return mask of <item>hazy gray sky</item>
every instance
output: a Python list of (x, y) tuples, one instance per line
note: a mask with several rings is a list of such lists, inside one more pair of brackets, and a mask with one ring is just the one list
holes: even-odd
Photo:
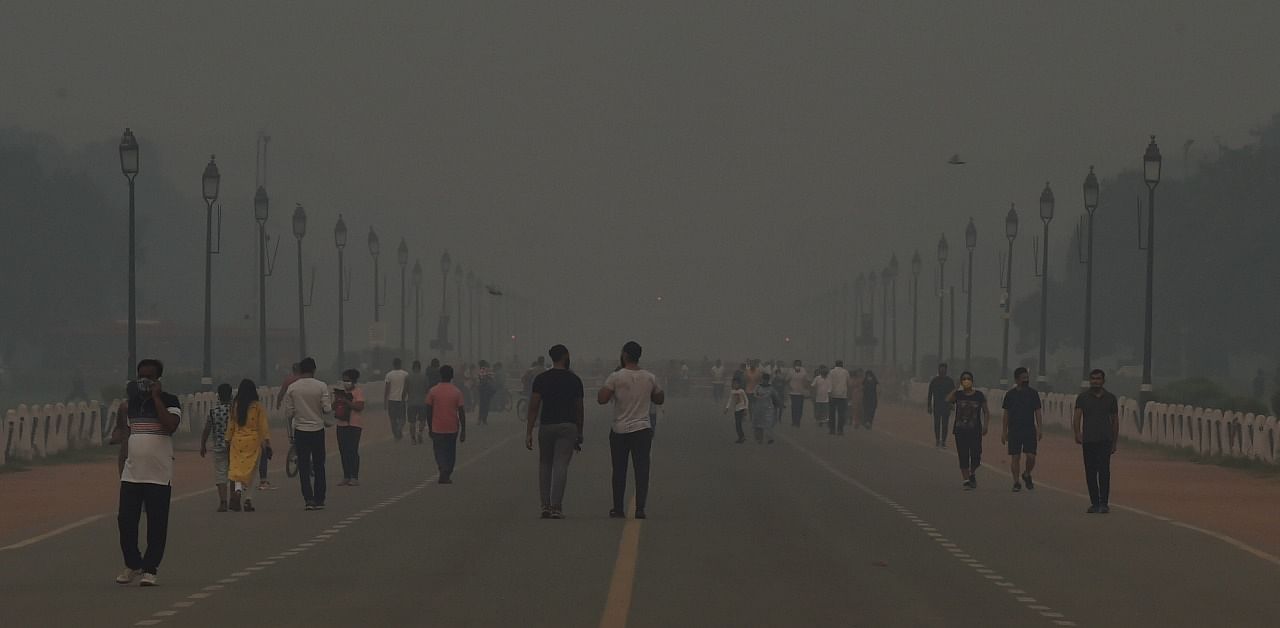
[[(1138, 166), (1148, 133), (1159, 133), (1171, 173), (1178, 172), (1182, 141), (1241, 143), (1280, 103), (1279, 4), (1264, 1), (1211, 3), (1192, 1), (1033, 3), (987, 2), (567, 3), (473, 2), (121, 3), (8, 2), (0, 26), (0, 124), (48, 131), (70, 144), (116, 138), (125, 125), (166, 150), (165, 171), (196, 198), (197, 180), (209, 153), (218, 153), (227, 200), (252, 197), (254, 134), (262, 127), (273, 136), (271, 187), (278, 222), (298, 200), (312, 211), (317, 261), (340, 210), (361, 250), (369, 224), (377, 224), (390, 251), (401, 228), (431, 271), (445, 241), (461, 263), (537, 298), (560, 322), (539, 324), (546, 339), (577, 343), (585, 354), (634, 336), (665, 351), (702, 354), (735, 342), (752, 351), (778, 352), (777, 332), (801, 325), (791, 302), (883, 264), (895, 250), (904, 264), (917, 246), (928, 261), (942, 229), (959, 252), (966, 219), (975, 216), (983, 245), (993, 244), (1010, 201), (1025, 209), (1028, 228), (1044, 181), (1053, 181), (1060, 201), (1054, 246), (1065, 244), (1079, 208), (1079, 185), (1090, 163), (1103, 174)], [(998, 351), (994, 248), (979, 252), (976, 341), (978, 353)], [(288, 320), (288, 298), (272, 303), (278, 320)], [(971, 162), (961, 169), (944, 165), (955, 151)], [(1031, 283), (1029, 265), (1014, 278), (1019, 290)], [(198, 198), (192, 207), (192, 229), (203, 229)], [(1017, 255), (1030, 256), (1029, 236)], [(272, 288), (291, 296), (291, 283)]]

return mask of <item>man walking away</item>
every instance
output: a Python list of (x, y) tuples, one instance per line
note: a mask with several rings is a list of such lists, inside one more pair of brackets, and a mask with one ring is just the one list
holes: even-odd
[[(119, 407), (120, 416), (125, 417), (128, 436), (127, 454), (121, 474), (117, 520), (120, 546), (126, 567), (116, 579), (117, 584), (127, 585), (140, 578), (142, 586), (157, 586), (157, 571), (165, 551), (171, 499), (174, 455), (172, 435), (178, 427), (183, 412), (176, 396), (164, 392), (160, 382), (164, 365), (158, 360), (144, 358), (136, 367), (137, 379), (128, 386), (128, 400)], [(144, 507), (147, 515), (147, 548), (144, 556), (138, 544), (139, 523)]]
[(228, 508), (228, 484), (229, 448), (225, 436), (230, 416), (233, 391), (230, 384), (224, 383), (217, 387), (217, 402), (210, 411), (201, 437), (200, 450), (201, 457), (206, 457), (210, 450), (208, 440), (213, 436), (212, 447), (215, 484), (219, 499), (218, 512), (226, 512)]
[[(1019, 492), (1024, 482), (1028, 490), (1034, 490), (1032, 472), (1035, 467), (1038, 444), (1042, 437), (1042, 406), (1039, 392), (1029, 386), (1029, 373), (1025, 367), (1018, 367), (1014, 373), (1016, 386), (1005, 394), (1003, 402), (1003, 426), (1001, 442), (1007, 444), (1011, 463), (1011, 476), (1014, 480), (1012, 491)], [(1022, 453), (1026, 455), (1026, 467), (1024, 472), (1020, 470)]]
[(716, 404), (720, 404), (724, 397), (726, 389), (725, 386), (725, 370), (721, 360), (716, 360), (715, 364), (711, 367), (710, 372), (712, 383), (712, 389), (713, 399)]
[(406, 419), (405, 396), (405, 383), (409, 374), (402, 369), (402, 360), (396, 357), (393, 361), (393, 369), (386, 374), (384, 380), (384, 403), (390, 422), (393, 437), (396, 442), (401, 440)]
[(1105, 372), (1096, 368), (1090, 374), (1090, 388), (1077, 396), (1073, 420), (1073, 428), (1076, 442), (1082, 445), (1086, 479), (1091, 501), (1088, 513), (1109, 514), (1110, 458), (1116, 452), (1119, 433), (1118, 400), (1114, 395), (1105, 389)]
[(325, 508), (327, 485), (325, 470), (325, 429), (329, 424), (333, 406), (332, 392), (325, 383), (315, 378), (316, 362), (311, 358), (305, 358), (300, 364), (300, 378), (290, 386), (286, 393), (283, 404), (283, 414), (288, 422), (290, 439), (294, 446), (298, 464), (298, 471), (305, 510), (320, 510)]
[(426, 396), (431, 439), (439, 473), (437, 483), (442, 484), (452, 484), (452, 474), (456, 466), (457, 446), (459, 442), (465, 443), (466, 431), (464, 398), (460, 389), (453, 384), (454, 370), (450, 365), (440, 366), (441, 382), (430, 389)]
[(830, 420), (830, 383), (827, 378), (828, 370), (825, 365), (820, 365), (817, 369), (815, 378), (812, 383), (812, 387), (814, 391), (814, 412), (816, 421), (819, 427)]
[(809, 386), (808, 373), (804, 368), (801, 360), (796, 360), (793, 365), (793, 369), (788, 375), (787, 382), (791, 406), (791, 415), (793, 427), (799, 427), (803, 417), (806, 394)]
[(850, 373), (844, 368), (842, 360), (836, 360), (835, 365), (829, 372), (827, 377), (830, 387), (830, 414), (829, 433), (833, 435), (843, 435), (845, 426), (849, 417), (849, 399)]
[(741, 444), (745, 442), (745, 436), (743, 430), (743, 421), (745, 420), (749, 406), (748, 399), (741, 379), (735, 378), (732, 382), (732, 390), (725, 406), (725, 412), (733, 411), (735, 428), (737, 436), (736, 444)]
[(614, 419), (609, 439), (612, 464), (613, 507), (609, 514), (612, 519), (626, 517), (624, 502), (627, 483), (627, 463), (631, 460), (635, 473), (636, 519), (645, 519), (650, 467), (650, 457), (653, 433), (648, 412), (650, 403), (661, 405), (665, 402), (665, 394), (652, 373), (639, 367), (642, 348), (637, 342), (629, 341), (623, 346), (620, 358), (621, 367), (608, 376), (597, 397), (599, 405), (614, 403)]
[(526, 448), (532, 451), (534, 443), (533, 432), (535, 424), (540, 421), (538, 437), (539, 457), (539, 483), (543, 519), (563, 519), (563, 497), (567, 481), (567, 472), (574, 450), (583, 442), (584, 408), (584, 390), (582, 380), (570, 370), (570, 357), (568, 349), (563, 345), (557, 344), (548, 351), (554, 367), (533, 377), (527, 417)]
[(933, 418), (936, 446), (940, 448), (945, 448), (950, 416), (950, 405), (947, 400), (949, 395), (956, 390), (956, 382), (947, 375), (948, 367), (946, 363), (938, 365), (938, 375), (930, 380), (926, 404), (927, 411)]
[(426, 425), (426, 410), (425, 397), (430, 387), (426, 375), (422, 371), (422, 363), (416, 359), (411, 366), (411, 371), (405, 380), (404, 389), (408, 426), (412, 444), (419, 445), (423, 443), (423, 432)]

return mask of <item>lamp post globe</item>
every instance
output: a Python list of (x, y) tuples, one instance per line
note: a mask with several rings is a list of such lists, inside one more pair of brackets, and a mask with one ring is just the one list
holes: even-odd
[(121, 139), (118, 149), (121, 168), (123, 175), (131, 180), (138, 174), (139, 168), (139, 147), (135, 137), (130, 128), (126, 128), (123, 133)]
[(211, 205), (218, 198), (220, 183), (220, 174), (216, 162), (216, 156), (212, 154), (202, 176), (202, 191), (204, 200)]
[(402, 238), (397, 249), (397, 260), (399, 265), (404, 266), (408, 265), (408, 249), (407, 244), (404, 238)]
[(300, 240), (305, 237), (307, 225), (307, 215), (302, 203), (296, 203), (294, 212), (292, 216), (292, 231), (295, 238)]
[(380, 240), (373, 227), (371, 225), (367, 239), (370, 255), (376, 258), (380, 256)]
[(1094, 171), (1094, 166), (1091, 165), (1082, 187), (1085, 207), (1090, 214), (1097, 209), (1099, 201), (1099, 185), (1098, 180)]
[(1019, 218), (1015, 206), (1011, 204), (1011, 206), (1005, 218), (1005, 232), (1006, 238), (1012, 241), (1018, 236)]
[(254, 208), (255, 220), (263, 224), (268, 219), (269, 211), (269, 196), (264, 186), (259, 186), (254, 197)]
[(1041, 194), (1039, 202), (1040, 217), (1044, 221), (1050, 221), (1054, 218), (1055, 202), (1054, 195), (1049, 182), (1046, 182), (1045, 186)]
[(1148, 187), (1153, 188), (1157, 186), (1161, 180), (1162, 164), (1162, 157), (1154, 135), (1150, 135), (1150, 142), (1147, 147), (1143, 158), (1144, 168), (1144, 180)]
[(346, 247), (348, 236), (348, 230), (344, 220), (343, 220), (341, 213), (334, 228), (334, 239), (336, 248), (341, 249)]
[(965, 238), (966, 248), (971, 251), (976, 248), (977, 240), (977, 230), (975, 224), (971, 216), (965, 230)]

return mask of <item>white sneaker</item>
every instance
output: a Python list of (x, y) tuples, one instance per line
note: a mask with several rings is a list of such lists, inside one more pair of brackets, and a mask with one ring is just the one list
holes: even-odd
[(148, 573), (144, 573), (141, 575), (140, 586), (145, 587), (157, 586), (158, 584), (157, 578), (156, 574)]
[(126, 568), (115, 578), (115, 582), (122, 585), (126, 585), (131, 584), (142, 574), (141, 570), (137, 570)]

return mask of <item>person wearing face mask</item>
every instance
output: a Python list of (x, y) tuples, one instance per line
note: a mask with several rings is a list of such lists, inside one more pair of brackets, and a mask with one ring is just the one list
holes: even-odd
[(947, 402), (955, 407), (955, 417), (953, 433), (958, 454), (961, 473), (964, 479), (963, 486), (966, 491), (977, 488), (976, 471), (981, 466), (982, 437), (987, 435), (989, 412), (984, 393), (974, 389), (973, 374), (967, 371), (961, 374), (959, 389), (950, 393), (947, 397)]
[(360, 374), (356, 369), (348, 369), (342, 373), (341, 389), (334, 391), (337, 440), (344, 479), (336, 485), (341, 486), (359, 486), (360, 459), (359, 445), (364, 425), (362, 412), (365, 407), (365, 397), (363, 391), (356, 385)]

